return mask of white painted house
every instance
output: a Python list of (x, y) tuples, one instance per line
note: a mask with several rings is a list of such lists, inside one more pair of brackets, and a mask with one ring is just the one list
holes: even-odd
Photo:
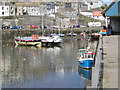
[(93, 14), (93, 12), (87, 11), (85, 12), (80, 12), (80, 14), (81, 14), (88, 17), (100, 20), (104, 21), (105, 19), (102, 15), (98, 15), (98, 16)]
[(0, 8), (0, 16), (9, 16), (10, 15), (9, 12), (9, 6), (7, 6), (1, 5)]
[(13, 3), (5, 2), (0, 2), (0, 16), (8, 16), (15, 15), (15, 5), (11, 4)]
[(42, 10), (44, 7), (45, 6), (41, 6), (43, 5), (36, 2), (35, 4), (35, 2), (33, 3), (29, 2), (25, 3), (18, 2), (20, 3), (16, 3), (17, 10), (16, 15), (30, 15), (35, 16), (42, 15), (42, 12), (46, 12)]
[(88, 5), (88, 10), (95, 8), (97, 8), (103, 5), (103, 1), (101, 0), (84, 0), (86, 5)]
[(85, 16), (93, 18), (93, 12), (85, 11), (87, 12), (81, 12), (79, 13)]
[(30, 15), (37, 16), (41, 14), (40, 11), (40, 7), (36, 6), (28, 6), (27, 9), (27, 14)]

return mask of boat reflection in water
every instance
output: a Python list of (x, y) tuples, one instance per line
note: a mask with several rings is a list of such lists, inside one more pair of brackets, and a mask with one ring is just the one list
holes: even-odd
[(22, 46), (16, 45), (15, 48), (22, 48), (28, 50), (26, 49), (31, 50), (36, 50), (41, 49), (41, 47), (33, 46)]
[(79, 75), (88, 80), (91, 80), (91, 70), (84, 69), (80, 67), (78, 67), (78, 71)]

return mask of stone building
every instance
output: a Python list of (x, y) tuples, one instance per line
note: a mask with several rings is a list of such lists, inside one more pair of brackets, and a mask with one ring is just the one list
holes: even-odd
[(58, 26), (58, 28), (68, 28), (70, 21), (69, 17), (63, 15), (59, 13), (54, 13), (56, 21), (56, 26)]
[(71, 8), (60, 8), (58, 9), (58, 13), (59, 13), (69, 18), (70, 20), (70, 25), (77, 25), (78, 23), (78, 18), (77, 14), (78, 14), (76, 10), (77, 9)]

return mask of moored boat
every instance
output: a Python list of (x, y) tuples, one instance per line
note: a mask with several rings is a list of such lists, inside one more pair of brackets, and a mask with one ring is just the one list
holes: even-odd
[(81, 33), (79, 34), (83, 36), (85, 35), (85, 32), (83, 32)]
[(56, 35), (57, 36), (48, 37), (50, 36), (44, 36), (40, 37), (39, 35), (39, 40), (40, 38), (43, 45), (43, 43), (47, 45), (50, 44), (59, 44), (63, 41), (61, 37)]
[(59, 36), (55, 36), (51, 37), (53, 38), (53, 44), (58, 44), (62, 42), (63, 41), (61, 37)]
[(91, 35), (91, 39), (99, 39), (100, 35), (100, 33), (92, 33)]
[(91, 78), (91, 70), (89, 70), (78, 67), (78, 71), (79, 75), (83, 77), (85, 79), (90, 80)]
[(33, 34), (32, 37), (15, 37), (14, 40), (16, 45), (30, 45), (41, 46), (41, 38), (40, 40), (36, 34)]
[(85, 68), (83, 69), (88, 69), (92, 68), (94, 58), (94, 54), (91, 50), (87, 49), (79, 49), (79, 53), (78, 58), (80, 60), (78, 60), (80, 67)]
[(70, 36), (76, 36), (78, 34), (71, 32), (66, 35)]
[(53, 36), (57, 36), (64, 37), (66, 35), (61, 33), (60, 34), (52, 33), (49, 35)]

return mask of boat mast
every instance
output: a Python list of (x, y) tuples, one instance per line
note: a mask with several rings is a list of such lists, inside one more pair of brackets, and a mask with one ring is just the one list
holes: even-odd
[(42, 36), (44, 36), (44, 11), (43, 13), (44, 9), (43, 11), (44, 7), (44, 4), (42, 2), (42, 8), (39, 3), (39, 7), (41, 12), (42, 20), (41, 25), (42, 23), (41, 29), (42, 27)]
[(58, 33), (59, 34), (60, 34), (61, 26), (61, 17), (60, 20), (60, 24), (58, 28), (59, 28)]
[(44, 28), (44, 21), (43, 23), (44, 17), (43, 19), (44, 15), (43, 10), (44, 12), (43, 8), (44, 10), (44, 5), (42, 3), (42, 36), (44, 36), (44, 30), (43, 32)]
[(53, 34), (53, 21), (52, 17), (50, 17), (52, 27), (51, 28)]

